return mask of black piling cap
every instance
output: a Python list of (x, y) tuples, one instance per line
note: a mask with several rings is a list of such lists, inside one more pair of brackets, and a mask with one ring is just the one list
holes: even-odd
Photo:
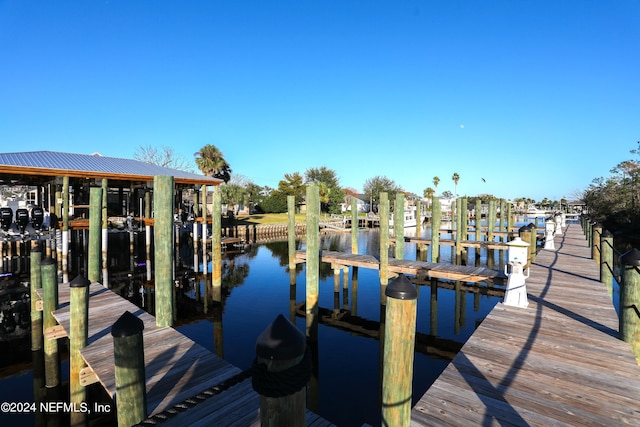
[(78, 288), (87, 287), (89, 286), (91, 282), (83, 276), (81, 275), (77, 275), (68, 285), (72, 288)]
[(41, 265), (55, 265), (56, 263), (50, 256), (46, 256), (41, 262)]
[(526, 232), (530, 232), (531, 230), (532, 229), (528, 226), (526, 225), (521, 227), (520, 226), (519, 232), (521, 233)]
[(126, 337), (133, 336), (139, 333), (144, 329), (144, 325), (143, 321), (128, 311), (125, 311), (112, 326), (111, 331), (111, 335), (114, 337)]
[(606, 229), (602, 232), (601, 236), (605, 238), (612, 238), (613, 236), (613, 234), (607, 229)]
[(32, 247), (30, 251), (31, 252), (37, 252), (41, 253), (42, 251), (41, 247), (39, 246), (41, 245), (37, 245), (33, 247)]
[(620, 259), (620, 263), (623, 265), (632, 266), (640, 266), (640, 250), (634, 248), (621, 255)]
[(275, 360), (288, 360), (297, 358), (305, 354), (306, 348), (306, 337), (298, 328), (281, 314), (258, 336), (256, 343), (256, 356), (261, 358)]
[(412, 300), (417, 299), (417, 291), (414, 285), (406, 278), (404, 274), (400, 274), (386, 287), (385, 294), (386, 296), (391, 298), (403, 300)]

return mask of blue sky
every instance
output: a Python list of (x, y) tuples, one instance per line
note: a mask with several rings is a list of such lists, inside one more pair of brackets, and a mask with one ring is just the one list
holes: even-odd
[(364, 181), (377, 175), (387, 176), (408, 191), (421, 194), (436, 175), (442, 179), (437, 191), (454, 190), (451, 174), (459, 173), (458, 194), (473, 195), (487, 193), (506, 198), (571, 198), (622, 161), (630, 159), (640, 137), (640, 2), (635, 0), (429, 1), (296, 0), (292, 1), (52, 1), (0, 0), (0, 140), (3, 152), (51, 150), (131, 158), (137, 147), (169, 145), (188, 160), (204, 144), (218, 145), (234, 171), (261, 185), (276, 187), (285, 174), (322, 166), (335, 170), (343, 186), (361, 190)]

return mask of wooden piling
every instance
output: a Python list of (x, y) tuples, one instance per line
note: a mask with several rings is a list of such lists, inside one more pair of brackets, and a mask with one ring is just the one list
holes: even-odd
[(439, 249), (439, 232), (441, 225), (441, 206), (439, 198), (434, 194), (432, 197), (432, 223), (431, 254), (431, 262), (438, 263), (440, 258)]
[(62, 219), (62, 226), (61, 230), (62, 234), (62, 282), (69, 282), (68, 273), (68, 261), (69, 239), (69, 204), (70, 200), (69, 194), (70, 192), (69, 177), (65, 176), (63, 179), (62, 204), (63, 202)]
[(620, 306), (619, 329), (621, 338), (630, 344), (637, 361), (640, 365), (640, 317), (638, 314), (638, 307), (640, 307), (640, 250), (634, 248), (624, 254), (620, 258), (620, 263), (622, 271), (622, 279), (620, 285)]
[(457, 205), (455, 222), (456, 222), (455, 228), (456, 232), (455, 237), (455, 250), (456, 256), (455, 263), (460, 263), (460, 259), (462, 251), (462, 247), (461, 243), (463, 238), (463, 234), (466, 234), (466, 225), (464, 222), (463, 212), (462, 205), (462, 198), (458, 198), (456, 201), (456, 207)]
[(212, 219), (211, 249), (212, 253), (211, 257), (212, 261), (212, 266), (211, 270), (212, 278), (212, 290), (214, 301), (221, 301), (222, 263), (222, 248), (221, 241), (222, 237), (221, 220), (222, 212), (220, 186), (215, 186), (213, 192)]
[(127, 311), (112, 325), (111, 334), (113, 336), (116, 392), (117, 423), (119, 427), (127, 427), (139, 423), (147, 417), (146, 387), (146, 380), (144, 358), (144, 348), (142, 332), (144, 328), (143, 321)]
[(400, 274), (386, 289), (385, 293), (387, 297), (385, 321), (382, 404), (382, 425), (395, 426), (409, 426), (411, 415), (413, 368), (417, 306), (417, 292), (415, 288), (404, 275)]
[(260, 395), (260, 416), (261, 426), (273, 426), (294, 427), (306, 425), (306, 387), (311, 375), (311, 356), (307, 350), (305, 336), (288, 320), (280, 314), (259, 336), (256, 343), (256, 359), (252, 380), (253, 389)]
[[(43, 329), (46, 335), (47, 329), (54, 327), (57, 323), (52, 313), (57, 309), (58, 299), (57, 266), (55, 261), (52, 258), (48, 257), (41, 262), (41, 280), (43, 292)], [(54, 388), (60, 386), (60, 368), (57, 338), (44, 339), (45, 381), (47, 388)]]
[(174, 261), (173, 242), (174, 223), (173, 219), (174, 205), (174, 178), (170, 176), (154, 176), (154, 215), (155, 219), (154, 226), (155, 298), (155, 307), (156, 323), (158, 327), (173, 326), (173, 314), (174, 310), (173, 289), (174, 285), (173, 270)]
[(306, 336), (313, 341), (317, 341), (318, 325), (318, 306), (319, 284), (319, 213), (320, 209), (319, 196), (319, 188), (314, 184), (307, 186), (306, 195), (306, 204), (307, 208), (306, 215), (307, 230), (306, 237)]
[(389, 206), (388, 193), (382, 191), (379, 196), (380, 198), (379, 206), (380, 228), (380, 265), (379, 270), (380, 284), (385, 287), (388, 283), (388, 274), (389, 252)]
[(102, 240), (101, 249), (102, 261), (101, 265), (102, 271), (102, 285), (105, 287), (109, 287), (110, 281), (109, 283), (108, 267), (109, 263), (108, 258), (108, 180), (103, 177), (101, 184), (102, 193), (101, 214), (101, 236)]
[(43, 336), (42, 311), (38, 310), (37, 306), (40, 299), (37, 291), (42, 288), (41, 263), (42, 259), (42, 252), (39, 245), (31, 249), (30, 258), (30, 298), (31, 308), (30, 312), (31, 324), (31, 349), (34, 351), (42, 349), (43, 343)]
[(89, 230), (88, 265), (88, 279), (92, 282), (99, 282), (101, 271), (101, 259), (102, 255), (100, 246), (102, 238), (101, 234), (102, 198), (102, 188), (93, 187), (90, 189)]
[[(88, 321), (89, 287), (90, 281), (81, 276), (77, 276), (69, 283), (70, 291), (70, 313), (69, 336), (69, 352), (70, 374), (69, 382), (70, 394), (70, 402), (78, 407), (85, 401), (87, 396), (86, 389), (80, 382), (80, 372), (86, 365), (79, 351), (87, 345), (88, 337)], [(80, 411), (71, 411), (71, 426), (81, 426), (85, 424), (86, 414)], [(101, 194), (98, 194), (99, 200), (101, 199)], [(99, 258), (99, 252), (95, 254)], [(98, 234), (101, 229), (97, 228)], [(97, 189), (101, 193), (101, 189)]]
[(613, 246), (613, 234), (609, 231), (605, 229), (601, 235), (601, 241), (600, 245), (601, 249), (600, 270), (600, 280), (607, 288), (609, 295), (613, 296), (613, 276), (614, 262), (613, 253), (614, 255)]
[(357, 205), (357, 201), (354, 196), (351, 201), (351, 254), (358, 254), (358, 238), (359, 222)]
[(394, 210), (394, 227), (395, 247), (394, 258), (400, 260), (404, 259), (404, 193), (398, 192), (395, 197)]
[(603, 227), (601, 223), (597, 223), (594, 225), (593, 232), (592, 258), (596, 261), (597, 265), (600, 265), (601, 251), (600, 241)]
[[(482, 241), (482, 201), (478, 197), (475, 204), (475, 241)], [(476, 258), (480, 258), (480, 250), (479, 248), (475, 250)]]
[[(528, 225), (526, 226), (522, 226), (519, 230), (519, 235), (520, 239), (528, 244), (531, 240), (531, 236), (532, 232), (530, 227)], [(527, 260), (523, 269), (525, 269), (529, 267), (532, 261), (530, 257), (530, 252), (529, 250)]]
[(291, 195), (287, 195), (288, 229), (288, 258), (289, 270), (295, 270), (295, 257), (296, 247), (295, 224), (295, 196)]
[(416, 200), (416, 235), (417, 237), (421, 237), (422, 231), (422, 204), (420, 200)]

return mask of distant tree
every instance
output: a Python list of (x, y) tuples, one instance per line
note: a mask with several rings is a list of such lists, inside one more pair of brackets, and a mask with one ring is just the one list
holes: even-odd
[(450, 199), (454, 197), (454, 195), (451, 191), (447, 190), (443, 192), (442, 191), (441, 196), (446, 199)]
[(429, 187), (428, 187), (423, 190), (423, 197), (427, 199), (427, 206), (429, 206), (432, 200), (433, 195), (435, 194), (435, 190), (433, 188)]
[(341, 213), (341, 205), (344, 201), (345, 191), (341, 188), (335, 171), (323, 166), (319, 168), (309, 168), (305, 173), (305, 184), (308, 185), (314, 183), (319, 185), (319, 189), (321, 206), (321, 211), (332, 213)]
[(434, 176), (432, 181), (434, 185), (436, 192), (437, 190), (437, 188), (440, 182), (440, 178), (438, 176)]
[[(295, 200), (296, 204), (301, 203), (306, 193), (306, 185), (304, 184), (302, 175), (298, 171), (293, 173), (289, 173), (284, 175), (284, 179), (279, 181), (277, 191), (285, 195), (291, 195), (295, 196)], [(286, 196), (285, 201), (286, 203)]]
[(229, 182), (232, 170), (227, 162), (224, 158), (222, 153), (215, 145), (207, 144), (194, 154), (196, 157), (195, 161), (197, 166), (204, 175), (221, 179), (225, 182)]
[(457, 198), (457, 186), (460, 179), (459, 173), (455, 172), (454, 173), (452, 176), (452, 179), (454, 183), (454, 194)]
[(401, 191), (401, 188), (391, 179), (385, 176), (376, 176), (366, 180), (363, 187), (365, 197), (370, 200), (371, 207), (379, 202), (380, 192), (387, 192), (390, 201), (394, 200), (397, 192)]
[(150, 145), (138, 146), (133, 154), (134, 159), (140, 161), (159, 166), (189, 172), (194, 172), (193, 166), (180, 154), (176, 153), (173, 147), (167, 146), (154, 147)]

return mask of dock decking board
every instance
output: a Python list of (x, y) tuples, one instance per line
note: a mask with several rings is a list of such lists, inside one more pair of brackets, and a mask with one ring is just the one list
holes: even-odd
[(532, 266), (526, 284), (530, 305), (525, 309), (498, 304), (486, 318), (436, 381), (419, 400), (412, 410), (411, 426), (494, 425), (556, 425), (579, 426), (602, 425), (640, 425), (640, 370), (628, 344), (618, 339), (618, 318), (605, 286), (599, 282), (599, 268), (590, 257), (590, 249), (578, 225), (571, 224), (563, 234), (555, 237), (556, 251), (541, 250)]
[[(103, 387), (113, 399), (116, 394), (113, 347), (113, 339), (111, 335), (111, 326), (125, 311), (129, 311), (143, 321), (144, 327), (143, 331), (148, 415), (152, 417), (177, 406), (243, 372), (169, 326), (158, 328), (154, 317), (132, 303), (97, 283), (92, 283), (89, 290), (89, 344), (81, 352), (82, 357), (95, 374)], [(250, 379), (230, 387), (222, 393), (209, 397), (200, 403), (169, 418), (166, 425), (188, 425), (192, 426), (207, 425), (244, 426), (260, 424), (259, 409), (259, 395), (252, 389)], [(69, 284), (60, 284), (59, 289), (59, 308), (53, 313), (56, 320), (69, 333)], [(328, 421), (307, 410), (308, 425), (332, 426)]]
[[(420, 275), (432, 278), (454, 280), (477, 283), (483, 281), (497, 281), (501, 282), (506, 277), (502, 271), (492, 269), (485, 267), (466, 266), (440, 263), (433, 263), (424, 261), (406, 260), (400, 260), (389, 257), (388, 268), (389, 272), (394, 273), (401, 273), (413, 275)], [(322, 250), (320, 254), (321, 261), (338, 265), (360, 267), (379, 270), (380, 261), (371, 255), (350, 254), (341, 252), (334, 251)], [(296, 253), (296, 262), (306, 262), (306, 252), (299, 249)]]

